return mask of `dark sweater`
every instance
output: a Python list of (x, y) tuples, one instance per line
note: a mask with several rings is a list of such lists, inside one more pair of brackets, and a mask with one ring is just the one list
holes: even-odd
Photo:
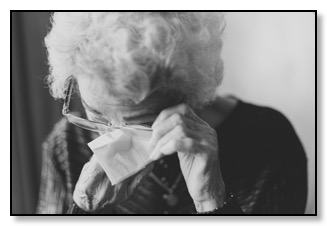
[[(307, 159), (303, 148), (290, 122), (279, 112), (270, 108), (258, 106), (239, 101), (236, 107), (224, 122), (216, 129), (218, 138), (221, 169), (225, 184), (234, 195), (234, 207), (228, 210), (230, 214), (239, 214), (238, 210), (239, 206), (247, 214), (303, 214), (306, 206), (307, 192)], [(65, 214), (71, 206), (74, 188), (83, 166), (90, 158), (92, 153), (86, 144), (95, 138), (94, 134), (70, 124), (65, 118), (56, 124), (53, 130), (43, 145), (43, 163), (40, 194), (37, 213), (41, 214), (46, 213)], [(194, 206), (183, 178), (177, 179), (180, 173), (179, 163), (176, 153), (156, 162), (152, 173), (146, 177), (127, 201), (106, 209), (100, 214), (194, 214)], [(169, 187), (177, 183), (174, 191), (176, 198), (168, 203), (166, 198), (168, 193), (162, 183)]]

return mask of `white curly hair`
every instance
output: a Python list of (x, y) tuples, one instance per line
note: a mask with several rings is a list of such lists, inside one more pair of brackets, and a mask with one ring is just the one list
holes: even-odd
[(124, 97), (137, 103), (146, 98), (153, 89), (159, 88), (178, 93), (183, 101), (191, 106), (201, 106), (214, 99), (216, 88), (220, 85), (223, 75), (223, 62), (221, 58), (222, 41), (221, 35), (225, 25), (222, 13), (216, 12), (56, 12), (51, 17), (52, 27), (45, 39), (45, 44), (47, 48), (50, 73), (47, 80), (52, 94), (55, 98), (64, 98), (67, 79), (71, 77), (87, 76), (91, 78), (100, 78), (105, 82), (109, 95), (113, 97)]

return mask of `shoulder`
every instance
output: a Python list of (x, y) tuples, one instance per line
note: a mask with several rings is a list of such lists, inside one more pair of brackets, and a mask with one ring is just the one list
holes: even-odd
[(300, 159), (306, 161), (305, 153), (301, 142), (293, 126), (288, 118), (281, 112), (273, 108), (249, 103), (239, 100), (239, 101), (236, 107), (224, 124), (221, 132), (227, 131), (230, 140), (238, 139), (241, 144), (247, 149), (246, 153), (251, 153), (257, 156), (265, 156), (265, 158), (281, 158), (291, 160)]
[(233, 119), (239, 123), (239, 125), (246, 126), (251, 130), (258, 131), (265, 131), (264, 135), (265, 134), (275, 131), (276, 132), (282, 131), (284, 135), (288, 133), (295, 133), (294, 128), (288, 118), (284, 114), (277, 110), (273, 108), (249, 103), (239, 100), (237, 107), (235, 108), (235, 112), (232, 112), (237, 116)]
[(232, 128), (234, 124), (238, 129), (246, 126), (247, 129), (265, 129), (274, 127), (277, 128), (284, 127), (293, 128), (290, 122), (284, 114), (277, 110), (270, 107), (258, 105), (246, 102), (232, 96), (225, 97), (218, 97), (211, 106), (206, 109), (205, 113), (203, 118), (214, 128), (226, 127), (227, 126)]

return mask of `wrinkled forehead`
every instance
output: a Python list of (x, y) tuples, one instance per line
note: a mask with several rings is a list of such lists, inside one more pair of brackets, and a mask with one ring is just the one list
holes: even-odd
[(118, 97), (112, 97), (107, 89), (105, 85), (100, 85), (96, 81), (92, 81), (89, 79), (79, 79), (78, 81), (80, 93), (86, 113), (90, 117), (100, 116), (106, 120), (115, 123), (119, 123), (126, 122), (124, 123), (152, 124), (161, 111), (180, 102), (178, 98), (168, 92), (164, 92), (160, 90), (153, 91), (146, 99), (139, 103), (135, 103), (131, 100), (127, 100), (124, 96)]

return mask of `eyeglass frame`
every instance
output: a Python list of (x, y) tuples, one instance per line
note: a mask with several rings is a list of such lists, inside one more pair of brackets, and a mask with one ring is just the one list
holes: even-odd
[[(62, 110), (62, 114), (67, 118), (69, 122), (81, 128), (92, 131), (97, 132), (108, 132), (114, 130), (114, 129), (129, 128), (146, 131), (152, 131), (152, 129), (147, 127), (143, 125), (130, 125), (125, 123), (121, 123), (119, 126), (115, 125), (113, 125), (110, 121), (107, 125), (106, 123), (93, 121), (83, 118), (77, 116), (70, 113), (69, 109), (70, 101), (71, 99), (74, 79), (69, 77), (68, 82), (68, 86), (65, 92), (65, 96)], [(105, 126), (106, 130), (96, 129), (88, 129), (83, 127), (79, 125), (75, 122), (75, 123), (70, 119), (75, 118), (78, 120), (93, 124), (102, 125), (100, 126)], [(82, 105), (86, 104), (82, 99)]]

